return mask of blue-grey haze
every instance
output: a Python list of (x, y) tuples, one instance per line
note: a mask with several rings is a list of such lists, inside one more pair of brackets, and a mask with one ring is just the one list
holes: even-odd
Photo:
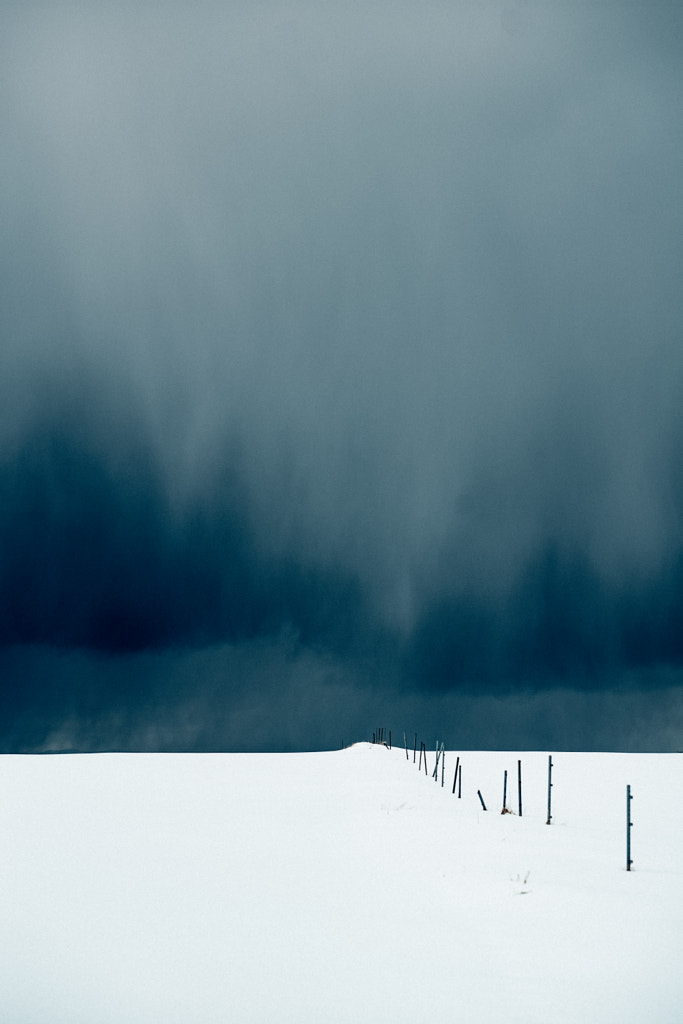
[(323, 2), (116, 4), (2, 4), (0, 22), (0, 748), (5, 749), (290, 749), (333, 745), (368, 735), (378, 723), (439, 734), (452, 746), (680, 749), (683, 719), (683, 8), (666, 2)]

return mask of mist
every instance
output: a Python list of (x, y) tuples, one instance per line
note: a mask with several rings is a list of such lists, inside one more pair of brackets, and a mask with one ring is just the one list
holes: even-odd
[(3, 665), (1, 742), (5, 749), (303, 749), (335, 744), (395, 713), (401, 728), (446, 729), (464, 745), (506, 744), (515, 747), (678, 749), (683, 655), (683, 457), (681, 15), (674, 6), (505, 3), (331, 5), (288, 2), (263, 4), (4, 6), (0, 15), (0, 247), (0, 661)]

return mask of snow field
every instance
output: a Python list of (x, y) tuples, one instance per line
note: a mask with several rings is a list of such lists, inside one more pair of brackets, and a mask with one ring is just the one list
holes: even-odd
[[(431, 780), (435, 750), (429, 750), (427, 778), (401, 747), (359, 744), (341, 752), (296, 754), (4, 756), (0, 761), (0, 986), (3, 1024), (209, 1024), (213, 1022), (420, 1021), (442, 1013), (449, 1021), (536, 1024), (584, 1021), (677, 1024), (683, 1012), (683, 974), (679, 962), (683, 933), (683, 813), (683, 755), (553, 753), (553, 824), (546, 826), (548, 753), (459, 752), (463, 767), (462, 800), (451, 795), (456, 753), (446, 752), (445, 784)], [(523, 817), (501, 813), (504, 769), (508, 770), (508, 806), (517, 811), (517, 759), (522, 761)], [(625, 872), (626, 783), (632, 786), (632, 873)], [(482, 811), (476, 789), (481, 789), (489, 811)]]

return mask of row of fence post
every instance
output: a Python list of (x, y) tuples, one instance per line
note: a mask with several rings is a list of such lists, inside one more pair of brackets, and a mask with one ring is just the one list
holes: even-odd
[(388, 739), (384, 728), (378, 728), (376, 732), (373, 733), (372, 743), (386, 745), (390, 750), (392, 746), (391, 739), (391, 730), (388, 731)]
[[(627, 784), (626, 805), (626, 870), (630, 872), (633, 861), (631, 857), (631, 830), (633, 823), (631, 819), (631, 787)], [(438, 768), (441, 763), (441, 785), (443, 789), (445, 778), (445, 744), (436, 742), (435, 765), (432, 777), (438, 783)], [(552, 821), (552, 776), (553, 766), (552, 755), (548, 756), (547, 807), (546, 825), (550, 825)], [(423, 758), (425, 775), (427, 775), (427, 754), (424, 742), (420, 743), (419, 763), (417, 759), (417, 732), (414, 736), (413, 763), (418, 765), (418, 771), (422, 770)], [(462, 767), (459, 755), (457, 756), (451, 795), (455, 795), (457, 785), (459, 799), (461, 795)], [(522, 761), (518, 758), (518, 815), (521, 819), (523, 813), (522, 790)], [(380, 743), (386, 745), (391, 749), (391, 733), (389, 729), (387, 742), (384, 728), (379, 728), (373, 735), (373, 743)], [(507, 781), (508, 773), (506, 768), (504, 772), (503, 799), (502, 813), (509, 813), (507, 807)], [(406, 760), (409, 760), (407, 735), (404, 730), (404, 743)], [(481, 791), (476, 790), (483, 809), (487, 810)]]

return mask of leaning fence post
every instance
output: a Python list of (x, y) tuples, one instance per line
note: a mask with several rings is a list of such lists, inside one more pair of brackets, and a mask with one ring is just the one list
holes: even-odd
[(488, 810), (487, 809), (485, 805), (484, 800), (480, 791), (479, 789), (477, 792), (482, 805), (484, 811)]
[(453, 785), (452, 792), (453, 796), (455, 794), (456, 784), (458, 778), (459, 758), (458, 754), (456, 761), (456, 765)]
[(548, 813), (547, 820), (546, 824), (550, 825), (552, 816), (551, 813), (551, 804), (552, 774), (552, 757), (553, 756), (549, 755), (548, 768)]
[(437, 740), (436, 753), (436, 760), (435, 767), (433, 775), (434, 780), (438, 782), (438, 769), (440, 757), (442, 760), (442, 776), (443, 774), (443, 765), (444, 745), (443, 741), (441, 744), (441, 748), (439, 749), (438, 741)]
[(518, 795), (519, 813), (519, 817), (522, 817), (522, 781), (521, 758), (518, 762)]
[(630, 807), (632, 798), (630, 785), (627, 785), (627, 800), (626, 804), (627, 816), (627, 830), (626, 834), (627, 840), (627, 865), (626, 870), (630, 871), (633, 862), (631, 858), (631, 844), (630, 842), (632, 822), (630, 816)]

